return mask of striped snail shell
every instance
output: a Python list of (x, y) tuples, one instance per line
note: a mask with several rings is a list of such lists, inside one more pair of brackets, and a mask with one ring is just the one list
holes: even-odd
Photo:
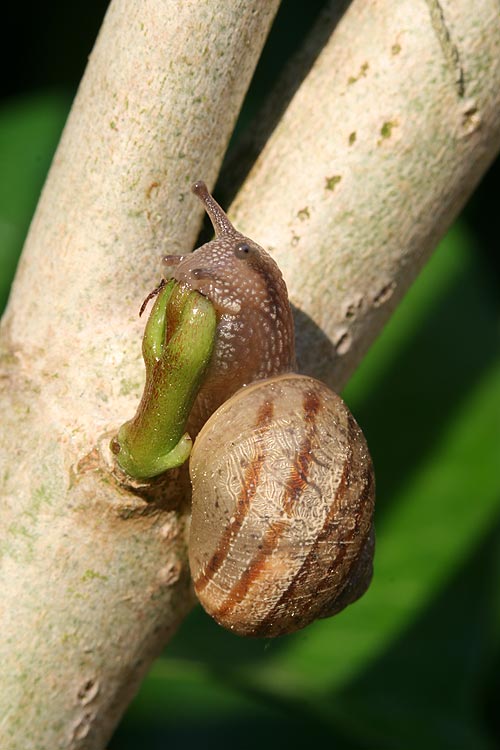
[(342, 399), (314, 378), (294, 374), (295, 354), (293, 319), (285, 283), (276, 262), (258, 244), (238, 232), (202, 182), (196, 182), (192, 189), (203, 203), (215, 229), (215, 239), (185, 257), (165, 256), (165, 276), (204, 295), (212, 302), (217, 314), (217, 334), (211, 361), (189, 420), (189, 433), (196, 438), (190, 458), (192, 500), (189, 557), (195, 591), (204, 609), (221, 624), (239, 635), (275, 636), (301, 629), (315, 619), (335, 614), (362, 595), (372, 579), (374, 479), (371, 460), (363, 434)]
[(292, 632), (319, 618), (334, 614), (363, 594), (371, 581), (374, 538), (372, 521), (374, 506), (374, 479), (371, 461), (363, 434), (342, 399), (316, 379), (291, 373), (264, 380), (243, 388), (221, 406), (206, 423), (198, 436), (189, 462), (193, 493), (189, 556), (195, 591), (204, 608), (218, 623), (241, 635), (270, 637)]

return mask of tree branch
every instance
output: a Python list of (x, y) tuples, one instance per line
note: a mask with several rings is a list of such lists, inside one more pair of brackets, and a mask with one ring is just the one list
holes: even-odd
[[(278, 3), (264, 0), (206, 3), (115, 0), (109, 9), (34, 218), (2, 329), (2, 505), (2, 612), (0, 742), (3, 749), (102, 748), (146, 670), (193, 602), (185, 554), (186, 486), (171, 478), (150, 504), (139, 493), (114, 481), (106, 466), (108, 434), (134, 412), (144, 375), (140, 355), (141, 324), (135, 315), (141, 300), (157, 280), (159, 252), (184, 252), (193, 246), (201, 211), (186, 191), (194, 179), (214, 180), (243, 97)], [(297, 310), (298, 356), (302, 369), (339, 386), (344, 383), (499, 148), (500, 33), (497, 2), (373, 2), (354, 0), (294, 96), (232, 207), (237, 228), (271, 249), (283, 269)], [(313, 36), (311, 50), (325, 40)]]
[[(277, 0), (178, 2), (117, 0), (110, 6), (71, 113), (30, 230), (2, 328), (2, 489), (1, 644), (0, 746), (4, 749), (102, 748), (150, 664), (193, 603), (185, 552), (186, 509), (177, 510), (185, 494), (181, 480), (172, 481), (160, 503), (150, 503), (116, 484), (100, 463), (96, 440), (135, 412), (144, 375), (140, 347), (143, 324), (137, 316), (142, 298), (158, 282), (160, 253), (189, 251), (193, 245), (204, 208), (190, 197), (190, 184), (200, 177), (214, 181), (245, 93), (278, 4)], [(106, 450), (109, 438), (99, 440)]]
[[(241, 145), (236, 161), (264, 147), (229, 212), (236, 227), (271, 251), (282, 269), (296, 312), (298, 360), (302, 371), (319, 377), (338, 390), (342, 388), (500, 149), (500, 17), (496, 0), (481, 0), (472, 7), (466, 0), (416, 3), (406, 0), (402, 2), (353, 2), (322, 49), (326, 28), (333, 27), (339, 18), (335, 2), (321, 20), (291, 73), (287, 71), (254, 129)], [(263, 140), (282, 103), (289, 102), (265, 147)], [(321, 53), (296, 92), (296, 83), (320, 48)], [(234, 158), (222, 178), (235, 177)]]

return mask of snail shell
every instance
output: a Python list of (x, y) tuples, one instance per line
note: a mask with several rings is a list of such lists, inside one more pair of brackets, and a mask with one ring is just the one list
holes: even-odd
[(197, 437), (190, 460), (193, 501), (189, 551), (190, 565), (196, 593), (205, 610), (220, 624), (243, 636), (276, 636), (302, 628), (316, 618), (332, 615), (363, 594), (372, 578), (374, 478), (370, 456), (362, 432), (342, 399), (314, 378), (293, 374), (283, 374), (242, 388), (210, 417)]

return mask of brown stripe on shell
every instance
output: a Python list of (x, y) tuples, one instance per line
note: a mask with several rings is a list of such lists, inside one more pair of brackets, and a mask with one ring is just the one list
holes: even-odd
[(253, 558), (250, 564), (230, 591), (222, 605), (215, 609), (211, 609), (211, 615), (216, 618), (223, 618), (232, 612), (243, 600), (254, 582), (258, 579), (265, 567), (271, 555), (277, 547), (282, 536), (283, 532), (288, 525), (286, 521), (275, 521), (270, 526), (266, 533), (257, 553)]
[(303, 400), (303, 408), (304, 420), (306, 427), (306, 434), (297, 451), (292, 462), (289, 476), (286, 482), (283, 498), (281, 503), (284, 510), (289, 516), (292, 511), (293, 506), (298, 500), (308, 485), (308, 477), (311, 464), (313, 460), (312, 447), (314, 435), (316, 431), (316, 418), (320, 408), (320, 397), (315, 391), (310, 390), (305, 393)]
[[(272, 627), (274, 621), (287, 601), (292, 601), (295, 595), (304, 585), (317, 563), (318, 549), (332, 535), (337, 524), (338, 500), (349, 487), (351, 478), (351, 470), (353, 462), (353, 453), (352, 446), (359, 429), (352, 415), (348, 413), (348, 440), (349, 452), (344, 463), (342, 474), (334, 497), (330, 506), (330, 510), (318, 535), (312, 547), (289, 585), (263, 620), (247, 634), (254, 636), (277, 635), (290, 631), (290, 620), (283, 621), (279, 630), (274, 631)], [(368, 499), (371, 490), (372, 474), (370, 467), (365, 477), (365, 485), (356, 505), (358, 511), (354, 516), (355, 521), (352, 527), (351, 534), (345, 538), (322, 580), (327, 580), (342, 563), (349, 548), (349, 544), (358, 531), (359, 523), (364, 511), (363, 504)], [(307, 610), (304, 617), (299, 619), (293, 618), (294, 629), (299, 629), (318, 616), (314, 607), (314, 595), (311, 591), (312, 607)], [(343, 575), (343, 580), (348, 577)]]
[(293, 509), (293, 505), (298, 501), (308, 484), (307, 478), (312, 460), (312, 444), (310, 438), (306, 437), (301, 444), (299, 450), (295, 455), (285, 487), (283, 502), (283, 509), (289, 516)]
[[(333, 501), (330, 511), (325, 520), (323, 527), (300, 567), (291, 582), (259, 625), (252, 630), (248, 635), (260, 636), (265, 635), (270, 628), (276, 616), (285, 602), (292, 599), (296, 592), (303, 584), (309, 575), (316, 561), (318, 547), (328, 536), (331, 532), (331, 528), (337, 509)], [(346, 460), (335, 498), (344, 490), (349, 478), (348, 462)], [(340, 557), (340, 562), (345, 554), (345, 548), (342, 548), (336, 558), (336, 562)], [(283, 625), (281, 632), (287, 632), (288, 628), (288, 620)]]
[[(259, 483), (262, 466), (265, 460), (265, 454), (262, 448), (264, 441), (256, 440), (257, 450), (255, 455), (246, 467), (236, 505), (236, 509), (233, 523), (226, 527), (223, 531), (217, 548), (201, 573), (194, 582), (195, 592), (200, 593), (205, 588), (222, 565), (228, 554), (233, 540), (241, 528), (247, 514), (251, 502), (256, 494)], [(259, 408), (255, 425), (260, 432), (264, 433), (270, 428), (274, 412), (274, 403), (267, 399)]]
[(329, 617), (340, 612), (347, 606), (361, 597), (369, 587), (373, 574), (373, 558), (375, 546), (375, 536), (373, 522), (369, 527), (364, 543), (360, 548), (358, 553), (354, 558), (345, 579), (345, 584), (341, 591), (338, 593), (333, 601), (330, 597), (319, 607), (317, 617), (322, 618)]
[[(373, 471), (371, 465), (365, 471), (362, 480), (363, 484), (362, 489), (356, 499), (355, 508), (351, 508), (351, 516), (354, 522), (352, 525), (351, 534), (343, 538), (340, 550), (321, 577), (320, 581), (327, 581), (335, 575), (351, 548), (351, 544), (355, 542), (356, 537), (360, 536), (364, 541), (359, 547), (357, 554), (352, 557), (342, 572), (341, 580), (343, 584), (336, 592), (321, 591), (319, 585), (311, 595), (312, 599), (317, 601), (317, 605), (314, 609), (314, 618), (326, 617), (339, 612), (350, 603), (358, 598), (367, 588), (369, 581), (363, 586), (358, 595), (344, 596), (348, 587), (352, 582), (351, 577), (357, 565), (364, 546), (369, 537), (372, 526), (372, 519), (371, 512), (364, 531), (361, 526), (366, 503), (373, 498), (374, 482)], [(311, 620), (311, 616), (304, 616), (297, 621), (297, 628), (305, 627)], [(353, 417), (349, 413), (349, 426), (359, 430)], [(355, 583), (352, 588), (354, 592)]]
[[(354, 531), (359, 529), (359, 523), (364, 511), (364, 504), (371, 498), (373, 487), (373, 473), (370, 469), (365, 472), (363, 488), (358, 498), (357, 506), (358, 512), (354, 515), (355, 521), (353, 525), (353, 532), (350, 538), (346, 539), (343, 544), (343, 548), (344, 552), (340, 560), (342, 560), (354, 535)], [(358, 554), (351, 561), (349, 567), (343, 576), (344, 585), (341, 590), (337, 592), (336, 599), (342, 596), (349, 582), (352, 571), (356, 566), (358, 559)], [(338, 557), (336, 557), (326, 571), (325, 578), (326, 579), (333, 575), (338, 564)], [(335, 607), (329, 596), (329, 601), (324, 605), (328, 611), (336, 612), (340, 611), (343, 607)], [(318, 612), (318, 617), (326, 616), (325, 607)], [(366, 539), (367, 539), (372, 525), (370, 520), (367, 531)], [(348, 604), (350, 600), (345, 602), (344, 607)], [(362, 548), (360, 546), (360, 553)]]
[[(308, 434), (301, 444), (293, 459), (290, 474), (280, 504), (288, 515), (292, 512), (294, 501), (298, 500), (303, 491), (308, 485), (307, 478), (313, 457), (311, 450), (312, 446), (312, 440), (316, 430), (316, 418), (320, 408), (321, 401), (319, 396), (314, 390), (309, 390), (304, 394), (303, 403), (303, 412)], [(257, 553), (253, 558), (239, 580), (228, 593), (223, 604), (211, 612), (214, 617), (223, 618), (229, 614), (242, 602), (251, 586), (258, 578), (264, 569), (267, 557), (277, 548), (284, 530), (289, 527), (287, 522), (273, 522), (266, 533)]]

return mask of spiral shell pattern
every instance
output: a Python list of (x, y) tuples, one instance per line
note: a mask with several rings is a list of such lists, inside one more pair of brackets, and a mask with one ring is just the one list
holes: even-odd
[(196, 593), (204, 608), (216, 621), (240, 635), (271, 637), (298, 630), (316, 619), (336, 613), (363, 594), (371, 581), (373, 552), (374, 475), (371, 460), (363, 434), (343, 400), (319, 381), (303, 375), (285, 374), (247, 386), (220, 407), (205, 424), (195, 442), (190, 461), (193, 501), (189, 549), (190, 565)]

